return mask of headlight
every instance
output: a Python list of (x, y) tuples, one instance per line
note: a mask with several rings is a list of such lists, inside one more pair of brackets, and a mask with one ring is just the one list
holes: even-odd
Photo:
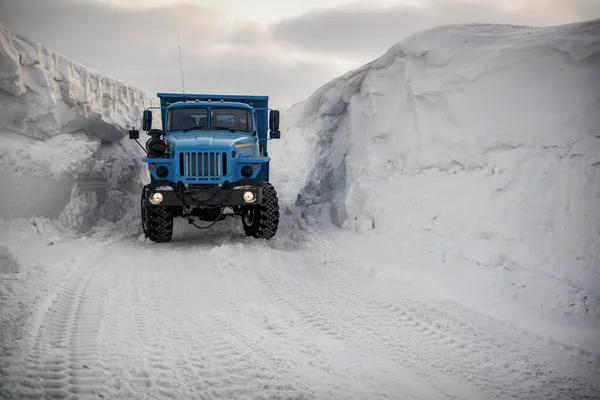
[(251, 202), (255, 200), (255, 196), (253, 192), (249, 191), (245, 192), (244, 191), (243, 197), (244, 201), (249, 202)]
[(164, 166), (159, 166), (156, 171), (157, 176), (160, 178), (164, 178), (168, 176), (169, 172), (168, 168)]
[(243, 177), (248, 178), (252, 176), (254, 172), (251, 166), (246, 165), (241, 169), (241, 173)]
[(154, 204), (158, 204), (162, 202), (163, 200), (163, 196), (161, 193), (157, 192), (152, 195), (152, 200)]

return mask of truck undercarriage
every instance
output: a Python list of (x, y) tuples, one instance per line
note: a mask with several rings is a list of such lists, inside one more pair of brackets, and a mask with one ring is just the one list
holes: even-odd
[[(173, 219), (178, 217), (187, 219), (190, 224), (202, 229), (211, 227), (214, 223), (236, 215), (241, 217), (245, 235), (257, 238), (270, 239), (275, 235), (279, 221), (279, 208), (277, 194), (273, 186), (267, 182), (263, 182), (216, 185), (193, 185), (173, 184), (167, 181), (154, 181), (142, 189), (141, 208), (142, 226), (145, 235), (155, 242), (166, 242), (172, 240), (173, 230)], [(198, 226), (193, 219), (210, 222), (209, 226)]]

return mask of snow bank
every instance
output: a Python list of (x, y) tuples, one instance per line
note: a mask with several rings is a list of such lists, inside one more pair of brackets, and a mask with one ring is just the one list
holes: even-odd
[(340, 227), (361, 233), (366, 246), (361, 247), (379, 266), (419, 275), (429, 271), (434, 278), (427, 283), (452, 292), (475, 290), (491, 297), (499, 295), (533, 307), (580, 315), (600, 313), (600, 20), (563, 26), (546, 28), (488, 25), (443, 26), (417, 33), (392, 47), (384, 56), (325, 85), (306, 101), (296, 127), (313, 156), (307, 182), (297, 198), (307, 217), (319, 220), (328, 215)]
[(0, 244), (0, 273), (15, 273), (19, 272), (19, 264), (12, 253), (12, 251), (4, 245)]
[(87, 231), (101, 218), (112, 222), (123, 215), (127, 207), (129, 194), (139, 188), (140, 162), (141, 150), (125, 136), (132, 125), (138, 126), (143, 109), (155, 102), (143, 92), (93, 71), (22, 37), (14, 36), (0, 24), (0, 168), (0, 186), (4, 188), (0, 198), (0, 219), (19, 217), (40, 216), (59, 219), (65, 226)]

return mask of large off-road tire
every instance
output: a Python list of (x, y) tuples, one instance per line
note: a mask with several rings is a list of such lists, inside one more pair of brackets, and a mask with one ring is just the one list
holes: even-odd
[(141, 207), (142, 227), (145, 236), (154, 242), (167, 242), (172, 239), (173, 229), (173, 216), (167, 207), (158, 207), (149, 205), (145, 195), (146, 191), (144, 189), (142, 192)]
[(267, 182), (260, 182), (263, 190), (263, 200), (262, 204), (254, 206), (245, 206), (242, 212), (242, 221), (245, 232), (247, 236), (264, 239), (271, 239), (276, 234), (278, 227), (280, 214), (277, 194), (273, 186)]

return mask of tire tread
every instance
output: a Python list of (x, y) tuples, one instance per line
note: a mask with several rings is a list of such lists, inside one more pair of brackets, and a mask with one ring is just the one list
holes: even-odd
[(263, 190), (263, 202), (259, 205), (255, 206), (255, 219), (254, 224), (250, 225), (243, 224), (246, 235), (261, 239), (270, 239), (274, 237), (277, 232), (280, 217), (278, 197), (275, 189), (272, 184), (265, 182), (261, 182), (260, 184)]

